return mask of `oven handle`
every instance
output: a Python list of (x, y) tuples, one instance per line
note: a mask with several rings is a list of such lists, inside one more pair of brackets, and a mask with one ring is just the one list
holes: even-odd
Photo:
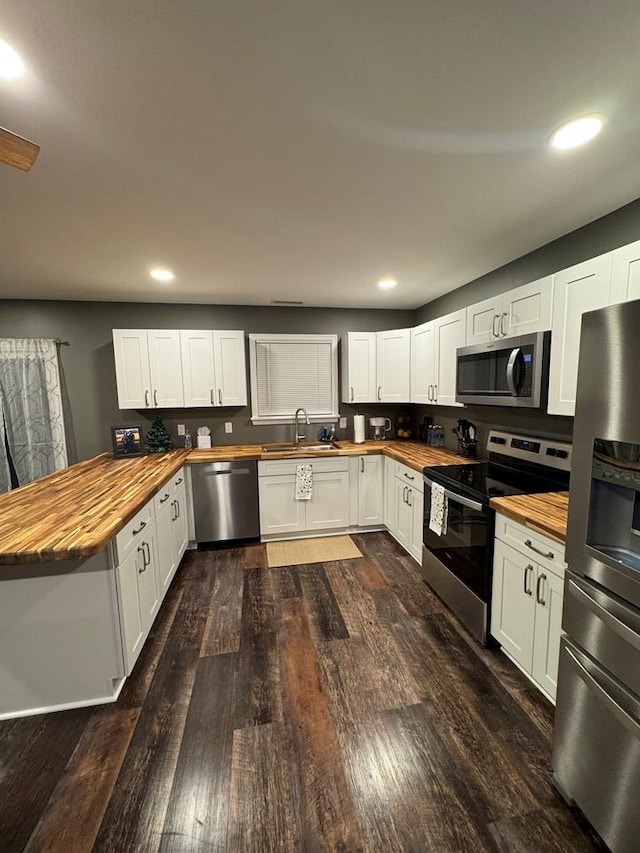
[[(454, 493), (447, 489), (445, 489), (445, 495), (449, 502), (457, 503), (469, 508), (479, 511), (485, 510), (484, 504), (472, 500)], [(423, 475), (423, 479), (426, 486), (430, 488), (434, 483), (425, 476), (427, 475)]]

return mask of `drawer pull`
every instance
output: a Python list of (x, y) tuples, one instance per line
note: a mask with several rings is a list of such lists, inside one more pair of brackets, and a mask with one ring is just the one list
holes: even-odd
[(405, 472), (404, 471), (404, 476), (409, 479), (413, 481), (414, 479), (415, 481), (415, 477), (414, 475), (410, 475)]
[(546, 601), (541, 597), (541, 591), (544, 581), (546, 581), (546, 575), (542, 572), (538, 577), (537, 581), (536, 590), (536, 600), (538, 604), (542, 605), (546, 605)]
[(170, 495), (169, 493), (166, 493), (163, 498), (160, 499), (160, 503), (162, 503), (166, 502), (167, 499), (169, 499)]
[(531, 573), (531, 577), (533, 572), (534, 568), (532, 564), (526, 566), (524, 574), (524, 593), (527, 595), (532, 596), (532, 590), (531, 586), (527, 584), (527, 579), (530, 571)]
[(132, 533), (134, 536), (139, 534), (146, 527), (146, 523), (147, 522), (143, 521), (138, 529), (133, 530)]
[(183, 477), (180, 477), (179, 479), (174, 482), (174, 484), (175, 486), (180, 485), (183, 481)]
[(537, 548), (532, 544), (531, 540), (525, 540), (524, 544), (536, 553), (548, 559), (554, 559), (554, 552), (546, 552), (542, 551)]

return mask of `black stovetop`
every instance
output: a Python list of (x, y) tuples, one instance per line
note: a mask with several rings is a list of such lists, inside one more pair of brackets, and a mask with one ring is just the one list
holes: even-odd
[(489, 461), (472, 464), (462, 464), (423, 468), (424, 473), (429, 479), (439, 483), (451, 491), (468, 496), (487, 504), (490, 498), (522, 494), (531, 494), (564, 490), (568, 488), (569, 480), (569, 473), (540, 466), (535, 471)]

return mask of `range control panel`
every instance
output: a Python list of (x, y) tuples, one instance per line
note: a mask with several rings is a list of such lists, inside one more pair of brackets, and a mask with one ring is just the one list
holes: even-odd
[(499, 431), (491, 429), (486, 447), (490, 454), (497, 453), (515, 458), (531, 461), (561, 470), (570, 471), (572, 445), (566, 442)]

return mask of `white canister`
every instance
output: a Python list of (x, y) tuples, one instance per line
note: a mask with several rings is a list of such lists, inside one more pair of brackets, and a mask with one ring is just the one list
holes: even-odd
[(354, 415), (354, 443), (359, 444), (364, 443), (365, 439), (365, 415)]

